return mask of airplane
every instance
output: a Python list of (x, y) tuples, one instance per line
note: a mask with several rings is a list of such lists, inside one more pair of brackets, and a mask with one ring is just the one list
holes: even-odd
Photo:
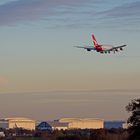
[(116, 46), (116, 47), (111, 45), (107, 45), (99, 44), (98, 43), (94, 35), (95, 34), (92, 34), (93, 44), (95, 45), (91, 46), (76, 46), (74, 47), (86, 49), (88, 51), (92, 51), (92, 50), (102, 53), (110, 53), (112, 50), (114, 53), (119, 51), (120, 49), (122, 52), (123, 48), (127, 45)]

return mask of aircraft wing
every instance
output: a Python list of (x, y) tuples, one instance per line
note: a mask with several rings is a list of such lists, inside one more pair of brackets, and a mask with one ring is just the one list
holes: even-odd
[(74, 47), (87, 49), (93, 49), (93, 46), (74, 46)]
[(93, 46), (74, 46), (74, 47), (86, 49), (87, 51), (96, 50)]
[(107, 51), (112, 51), (120, 48), (121, 49), (127, 45), (120, 45), (122, 46), (117, 46), (110, 49)]
[(73, 47), (80, 48), (84, 48), (85, 50), (85, 47), (83, 46), (75, 46)]

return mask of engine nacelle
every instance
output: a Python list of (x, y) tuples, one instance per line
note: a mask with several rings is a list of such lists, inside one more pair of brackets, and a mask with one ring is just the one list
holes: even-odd
[(123, 49), (124, 48), (120, 48), (121, 52)]
[(87, 49), (87, 51), (92, 51), (89, 49)]

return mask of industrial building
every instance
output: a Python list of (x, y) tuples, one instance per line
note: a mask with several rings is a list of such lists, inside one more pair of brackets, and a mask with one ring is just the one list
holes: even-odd
[(5, 119), (0, 119), (0, 128), (10, 129), (17, 128), (21, 128), (29, 130), (35, 130), (36, 122), (35, 120), (32, 120), (28, 118), (3, 118)]
[(125, 122), (123, 121), (105, 121), (104, 124), (104, 128), (108, 129), (115, 128), (124, 128), (123, 125)]
[(60, 130), (64, 130), (68, 129), (69, 123), (65, 122), (67, 123), (64, 122), (54, 121), (50, 122), (48, 122), (52, 127), (53, 130), (57, 130), (55, 129)]
[(68, 123), (61, 123), (58, 121), (49, 121), (45, 122), (41, 122), (37, 127), (37, 129), (42, 130), (64, 130), (68, 129)]
[(100, 119), (90, 118), (86, 118), (82, 119), (78, 118), (63, 118), (59, 120), (59, 122), (64, 123), (68, 123), (68, 128), (71, 129), (97, 129), (104, 128), (104, 121)]
[(43, 123), (45, 122), (40, 123), (37, 128), (41, 130), (47, 129), (45, 130), (50, 130), (50, 126), (51, 126), (51, 130), (55, 130), (56, 129), (60, 130), (63, 129), (61, 130), (72, 129), (97, 129), (104, 128), (104, 121), (100, 119), (88, 118), (83, 119), (77, 118), (61, 118), (63, 119), (52, 121), (53, 122), (49, 122)]

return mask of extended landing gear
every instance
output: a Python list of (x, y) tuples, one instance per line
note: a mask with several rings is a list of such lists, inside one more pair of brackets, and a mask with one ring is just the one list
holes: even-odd
[(104, 52), (105, 54), (109, 53), (110, 55), (110, 51), (103, 51), (99, 52), (103, 54)]

